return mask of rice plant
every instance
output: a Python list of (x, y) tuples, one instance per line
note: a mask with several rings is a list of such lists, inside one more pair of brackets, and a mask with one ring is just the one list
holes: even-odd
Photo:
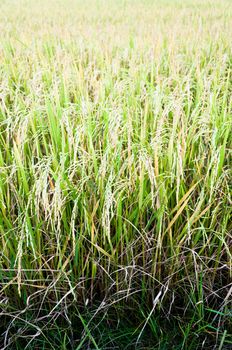
[(0, 349), (214, 349), (232, 349), (232, 193), (231, 189), (232, 103), (232, 5), (230, 0), (85, 0), (3, 0), (0, 4), (0, 297)]

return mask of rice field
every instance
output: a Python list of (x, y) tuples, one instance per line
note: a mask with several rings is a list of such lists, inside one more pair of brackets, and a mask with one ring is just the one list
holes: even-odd
[(232, 82), (232, 2), (227, 0), (1, 0), (0, 8), (0, 349), (127, 350), (161, 350), (232, 349)]

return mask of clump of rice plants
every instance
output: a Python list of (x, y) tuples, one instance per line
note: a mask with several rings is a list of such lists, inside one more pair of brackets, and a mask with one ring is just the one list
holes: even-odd
[(232, 7), (230, 1), (170, 0), (153, 1), (147, 0), (56, 0), (5, 0), (0, 3), (0, 307), (0, 349), (230, 349), (232, 345), (232, 219), (231, 162), (232, 130)]

